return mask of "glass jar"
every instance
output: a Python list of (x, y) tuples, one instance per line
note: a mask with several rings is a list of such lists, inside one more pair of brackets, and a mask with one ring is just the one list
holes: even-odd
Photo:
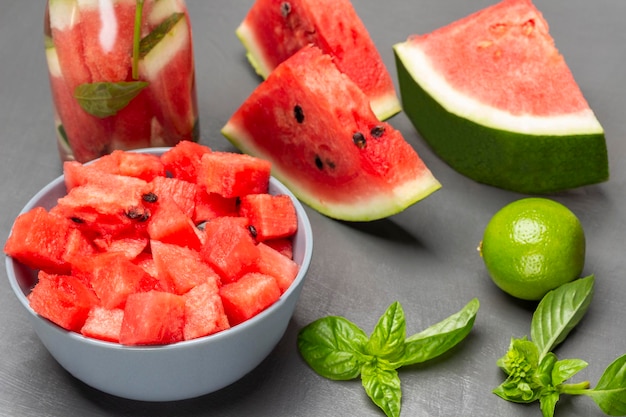
[(56, 134), (61, 159), (85, 162), (119, 149), (124, 150), (160, 146), (172, 146), (182, 140), (197, 141), (199, 134), (191, 24), (185, 0), (47, 0), (44, 27), (46, 55), (55, 114)]

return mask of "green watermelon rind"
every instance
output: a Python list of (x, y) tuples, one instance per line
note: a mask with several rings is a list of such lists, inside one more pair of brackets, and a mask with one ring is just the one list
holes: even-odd
[(220, 132), (236, 147), (242, 152), (270, 161), (272, 165), (272, 174), (288, 188), (299, 200), (320, 213), (328, 217), (343, 221), (364, 222), (382, 219), (399, 213), (433, 193), (441, 188), (441, 184), (429, 170), (424, 170), (421, 176), (415, 178), (411, 181), (400, 184), (393, 190), (362, 199), (348, 200), (344, 202), (323, 202), (313, 189), (304, 185), (298, 181), (298, 176), (289, 174), (283, 170), (278, 160), (255, 146), (253, 141), (246, 132), (238, 128), (232, 123), (228, 122)]
[[(605, 181), (609, 179), (608, 156), (604, 132), (592, 112), (556, 118), (556, 128), (551, 126), (550, 117), (526, 117), (519, 123), (514, 122), (508, 129), (497, 116), (503, 111), (495, 109), (489, 114), (490, 109), (483, 105), (475, 118), (462, 111), (467, 107), (446, 99), (455, 95), (436, 95), (430, 91), (432, 87), (413, 63), (415, 48), (404, 42), (393, 46), (403, 109), (421, 136), (442, 160), (458, 172), (478, 182), (520, 193), (541, 194), (562, 191)], [(573, 120), (572, 128), (558, 121)], [(519, 126), (525, 126), (526, 130), (520, 131)]]

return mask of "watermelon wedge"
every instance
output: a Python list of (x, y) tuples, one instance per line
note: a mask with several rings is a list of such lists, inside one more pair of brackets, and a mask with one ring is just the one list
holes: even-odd
[(367, 96), (333, 64), (333, 59), (314, 45), (302, 49), (282, 63), (257, 88), (235, 113), (223, 128), (222, 133), (242, 151), (272, 162), (272, 172), (304, 202), (327, 216), (347, 221), (367, 221), (382, 218), (399, 212), (437, 190), (441, 186), (413, 149), (390, 124), (379, 121), (370, 108)]
[(607, 151), (603, 129), (584, 97), (563, 57), (558, 51), (541, 12), (528, 0), (505, 0), (427, 34), (411, 36), (408, 40), (394, 45), (403, 109), (419, 132), (437, 154), (455, 170), (479, 182), (523, 193), (549, 193), (605, 181), (609, 175)]
[(382, 120), (389, 118), (401, 110), (393, 82), (375, 45), (363, 23), (349, 0), (257, 0), (237, 29), (236, 34), (247, 50), (247, 57), (258, 74), (265, 79), (276, 66), (303, 47), (313, 43), (325, 53), (332, 55), (338, 68), (352, 79), (365, 93), (370, 99), (373, 112)]

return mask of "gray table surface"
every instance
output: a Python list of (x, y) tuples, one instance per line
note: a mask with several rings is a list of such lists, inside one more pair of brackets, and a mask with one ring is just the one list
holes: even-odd
[[(490, 392), (504, 379), (495, 362), (507, 349), (510, 337), (527, 336), (534, 304), (513, 301), (490, 282), (476, 249), (487, 221), (502, 205), (525, 196), (479, 184), (456, 173), (431, 152), (402, 113), (390, 121), (415, 148), (444, 187), (423, 201), (388, 219), (365, 224), (349, 224), (331, 220), (307, 208), (314, 231), (314, 257), (296, 312), (281, 342), (264, 362), (243, 379), (216, 393), (183, 402), (157, 404), (128, 401), (103, 394), (77, 381), (54, 361), (36, 337), (9, 286), (4, 268), (0, 270), (0, 416), (379, 416), (383, 415), (366, 397), (359, 381), (335, 382), (321, 378), (308, 368), (296, 351), (297, 330), (317, 318), (332, 314), (348, 317), (369, 333), (386, 307), (397, 299), (404, 307), (410, 333), (417, 332), (457, 311), (474, 296), (482, 304), (473, 331), (464, 342), (440, 359), (400, 371), (403, 393), (402, 416), (541, 416), (539, 408), (505, 402)], [(626, 157), (626, 51), (626, 2), (619, 0), (535, 0), (551, 27), (551, 32), (589, 102), (606, 131), (611, 171), (611, 181), (549, 196), (569, 206), (580, 217), (588, 239), (585, 274), (596, 273), (596, 294), (588, 314), (557, 352), (560, 358), (583, 358), (590, 366), (573, 379), (596, 382), (607, 364), (626, 352), (626, 332), (622, 321), (626, 313), (626, 173), (623, 161)], [(3, 246), (15, 216), (35, 192), (62, 172), (55, 145), (52, 111), (42, 37), (44, 1), (2, 1), (0, 28), (0, 240)], [(235, 150), (220, 134), (220, 128), (259, 82), (248, 64), (234, 31), (253, 1), (189, 1), (194, 34), (197, 79), (201, 124), (201, 142), (218, 150)], [(354, 0), (354, 4), (396, 80), (391, 46), (413, 33), (425, 33), (492, 3), (488, 0), (385, 0)], [(557, 416), (603, 416), (589, 397), (567, 397), (558, 403)]]

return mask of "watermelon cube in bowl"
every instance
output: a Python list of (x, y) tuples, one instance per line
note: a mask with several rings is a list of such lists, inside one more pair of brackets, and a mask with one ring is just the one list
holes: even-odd
[[(144, 401), (173, 401), (191, 398), (214, 392), (240, 379), (256, 367), (274, 348), (283, 336), (297, 303), (312, 256), (312, 233), (310, 223), (302, 206), (286, 187), (274, 178), (270, 178), (269, 195), (288, 195), (296, 209), (297, 230), (292, 239), (291, 251), (298, 268), (297, 275), (274, 303), (254, 316), (240, 323), (231, 323), (227, 329), (224, 323), (214, 322), (209, 325), (225, 329), (209, 335), (169, 344), (131, 346), (116, 342), (114, 336), (106, 340), (99, 340), (74, 331), (65, 329), (36, 313), (29, 302), (29, 295), (38, 278), (38, 271), (30, 268), (9, 255), (5, 260), (10, 285), (19, 301), (25, 309), (37, 335), (54, 358), (73, 376), (96, 389), (119, 397)], [(65, 180), (63, 176), (55, 179), (34, 196), (25, 206), (22, 214), (38, 206), (50, 210), (67, 192)], [(164, 296), (158, 289), (146, 288), (144, 294), (154, 294), (150, 302), (171, 304), (173, 314), (181, 311), (182, 302), (180, 297), (210, 299), (210, 293), (203, 294), (201, 290), (216, 285), (214, 281), (207, 281), (193, 294)], [(90, 322), (91, 333), (109, 335), (112, 327), (124, 326), (119, 317), (119, 306), (111, 309), (100, 309)], [(182, 329), (183, 333), (194, 333), (208, 324), (201, 321)], [(159, 156), (171, 148), (151, 148), (137, 151)], [(198, 312), (194, 320), (201, 318), (208, 310)], [(265, 272), (270, 273), (272, 268), (265, 267)], [(81, 286), (78, 279), (74, 284)], [(180, 333), (180, 326), (174, 333)]]

